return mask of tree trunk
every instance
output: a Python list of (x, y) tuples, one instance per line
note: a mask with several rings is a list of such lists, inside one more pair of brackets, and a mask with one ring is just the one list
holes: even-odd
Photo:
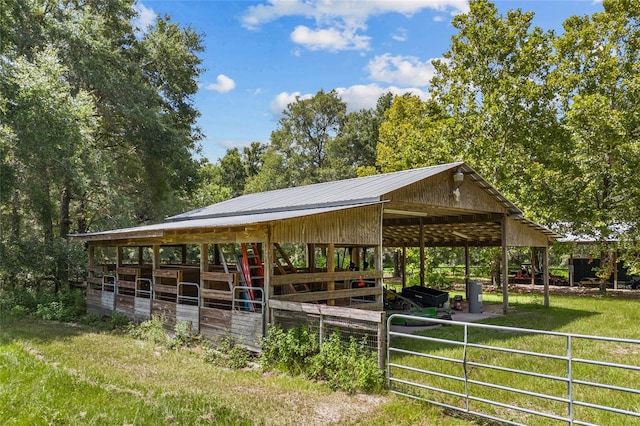
[(60, 207), (60, 212), (59, 233), (61, 238), (66, 239), (70, 229), (70, 224), (71, 222), (69, 217), (70, 211), (70, 203), (71, 199), (69, 187), (68, 185), (65, 185), (61, 192)]
[(20, 213), (20, 194), (18, 190), (15, 190), (13, 195), (12, 204), (11, 227), (11, 239), (14, 243), (20, 241), (21, 216)]

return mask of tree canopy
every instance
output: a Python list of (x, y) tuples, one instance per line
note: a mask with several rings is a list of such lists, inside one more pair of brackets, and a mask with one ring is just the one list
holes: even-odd
[[(451, 24), (457, 31), (442, 59), (434, 62), (435, 72), (428, 101), (413, 95), (384, 94), (373, 108), (350, 112), (336, 90), (320, 90), (311, 97), (298, 97), (285, 108), (268, 142), (231, 149), (214, 163), (197, 159), (202, 134), (196, 123), (199, 113), (193, 101), (202, 67), (200, 56), (203, 50), (201, 34), (159, 15), (151, 28), (135, 29), (133, 0), (102, 0), (46, 2), (35, 0), (6, 0), (0, 3), (0, 221), (1, 275), (35, 274), (63, 280), (69, 249), (64, 237), (69, 233), (114, 228), (160, 220), (167, 215), (247, 193), (461, 160), (473, 166), (535, 220), (564, 231), (602, 239), (619, 238), (628, 249), (627, 264), (634, 264), (640, 238), (640, 8), (639, 0), (603, 1), (603, 12), (567, 18), (560, 34), (533, 26), (533, 13), (515, 9), (502, 14), (487, 0), (471, 0), (468, 12), (454, 17)], [(48, 253), (46, 261), (33, 262), (28, 253)]]
[(190, 28), (182, 28), (167, 17), (158, 17), (154, 26), (138, 33), (132, 26), (133, 0), (107, 0), (44, 2), (33, 0), (8, 0), (0, 6), (2, 21), (0, 28), (0, 156), (0, 215), (11, 227), (3, 229), (0, 241), (4, 249), (3, 264), (12, 257), (16, 265), (25, 262), (10, 254), (27, 251), (25, 247), (41, 244), (56, 259), (40, 273), (63, 279), (64, 253), (57, 253), (55, 247), (71, 232), (83, 232), (159, 219), (168, 214), (182, 210), (184, 200), (197, 184), (199, 163), (194, 158), (201, 135), (195, 123), (199, 114), (192, 102), (200, 72), (201, 37)]

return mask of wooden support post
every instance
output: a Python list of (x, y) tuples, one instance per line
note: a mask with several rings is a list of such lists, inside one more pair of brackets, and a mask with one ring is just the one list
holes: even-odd
[(121, 246), (116, 246), (116, 267), (119, 267), (123, 265), (123, 247)]
[(501, 242), (502, 254), (501, 258), (502, 262), (502, 270), (501, 279), (502, 285), (503, 307), (503, 313), (506, 315), (508, 312), (508, 262), (507, 239), (506, 233), (507, 223), (507, 216), (503, 215), (501, 222), (502, 227), (501, 234)]
[[(152, 267), (152, 271), (156, 271), (155, 270), (160, 268), (160, 246), (158, 245), (153, 245), (153, 250)], [(152, 282), (155, 286), (156, 282), (156, 278), (157, 277), (153, 276), (153, 272), (152, 273)]]
[[(335, 272), (335, 243), (330, 243), (327, 248), (327, 272)], [(327, 291), (335, 291), (335, 281), (329, 281), (327, 284)], [(335, 306), (335, 299), (327, 300), (327, 304), (330, 306)]]
[(308, 272), (315, 272), (315, 244), (307, 244), (306, 248), (307, 252), (306, 261), (307, 261), (307, 265)]
[(264, 265), (263, 269), (264, 273), (263, 280), (264, 303), (263, 312), (263, 336), (266, 336), (267, 332), (267, 328), (271, 321), (272, 316), (269, 307), (271, 298), (274, 294), (274, 288), (271, 284), (271, 279), (273, 271), (274, 259), (274, 244), (271, 239), (271, 227), (269, 226), (267, 230), (267, 239), (263, 245), (263, 259)]
[(88, 250), (88, 258), (89, 256), (88, 262), (88, 266), (91, 267), (95, 266), (95, 248), (93, 245), (89, 245)]
[(568, 269), (569, 275), (569, 286), (572, 287), (574, 286), (574, 278), (575, 274), (573, 253), (570, 254)]
[(613, 257), (613, 273), (614, 279), (613, 286), (614, 290), (618, 290), (618, 252), (617, 250), (618, 249), (614, 250), (612, 255)]
[(355, 265), (355, 267), (359, 269), (360, 267), (360, 251), (359, 247), (354, 247), (352, 250), (352, 256), (353, 256), (351, 260)]
[(138, 265), (143, 265), (144, 261), (144, 247), (140, 246), (138, 248)]
[(406, 246), (403, 245), (402, 256), (402, 288), (403, 290), (406, 286), (406, 281), (407, 283), (406, 276)]
[(535, 278), (536, 272), (535, 274), (536, 268), (536, 252), (535, 247), (530, 247), (531, 267), (531, 283), (530, 283), (532, 287), (535, 286)]
[(548, 245), (543, 248), (543, 255), (542, 259), (543, 265), (542, 264), (543, 272), (544, 294), (544, 306), (549, 308), (549, 254)]
[(376, 286), (379, 287), (380, 291), (376, 296), (376, 302), (383, 310), (384, 304), (384, 285), (383, 287), (384, 279), (383, 264), (382, 255), (383, 251), (382, 244), (382, 237), (379, 244), (374, 249), (374, 269), (381, 272), (381, 277), (378, 279), (376, 279)]
[(468, 241), (465, 241), (464, 253), (465, 261), (465, 276), (464, 280), (465, 290), (465, 296), (466, 300), (469, 300), (469, 292), (470, 270), (470, 259), (469, 246)]
[(209, 244), (205, 243), (201, 243), (200, 248), (200, 271), (203, 272), (208, 272), (209, 266)]
[(181, 262), (183, 265), (187, 263), (187, 248), (186, 244), (183, 244), (181, 247)]
[(419, 236), (420, 254), (420, 286), (425, 286), (425, 249), (424, 232), (423, 219), (424, 218), (420, 217), (419, 224), (419, 230), (420, 234)]

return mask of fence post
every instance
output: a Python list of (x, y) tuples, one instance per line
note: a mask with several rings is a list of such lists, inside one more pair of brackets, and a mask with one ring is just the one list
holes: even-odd
[(378, 368), (383, 370), (385, 367), (385, 350), (386, 346), (385, 342), (386, 332), (385, 328), (386, 324), (385, 319), (385, 314), (383, 311), (381, 314), (380, 320), (378, 324), (378, 330), (377, 334), (378, 346), (377, 350), (378, 356)]
[(568, 384), (567, 382), (568, 390), (568, 411), (569, 425), (573, 425), (573, 397), (572, 360), (572, 351), (571, 347), (572, 343), (571, 335), (567, 335), (567, 374)]
[(324, 323), (323, 318), (324, 320), (324, 315), (320, 314), (319, 319), (319, 348), (321, 352), (322, 350), (323, 341), (324, 329)]

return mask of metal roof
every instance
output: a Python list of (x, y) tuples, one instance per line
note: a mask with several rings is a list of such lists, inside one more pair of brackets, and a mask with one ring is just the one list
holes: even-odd
[[(130, 228), (84, 234), (73, 236), (87, 240), (93, 240), (127, 238), (145, 238), (162, 237), (168, 232), (190, 229), (201, 229), (240, 226), (280, 220), (317, 214), (384, 202), (387, 194), (446, 171), (460, 168), (468, 179), (488, 194), (500, 205), (504, 207), (510, 217), (552, 238), (559, 238), (554, 232), (523, 217), (522, 211), (509, 201), (494, 187), (485, 180), (474, 170), (463, 162), (446, 164), (383, 174), (296, 187), (245, 195), (229, 200), (171, 217), (162, 223)], [(496, 240), (498, 236), (485, 226), (484, 232), (479, 227), (478, 232), (487, 233), (482, 239)], [(395, 240), (409, 231), (409, 226), (394, 236), (388, 234), (389, 240)], [(444, 232), (447, 227), (440, 223), (437, 232), (433, 231), (432, 240), (437, 241), (436, 234)], [(415, 239), (415, 236), (404, 235), (404, 238)], [(387, 229), (387, 234), (394, 231), (392, 227)], [(450, 240), (455, 232), (445, 238)], [(459, 242), (460, 238), (454, 237), (455, 242)]]
[(245, 195), (219, 203), (170, 217), (166, 221), (178, 221), (209, 217), (219, 217), (233, 215), (253, 214), (264, 212), (284, 211), (334, 206), (351, 206), (359, 204), (383, 201), (382, 197), (386, 194), (427, 178), (434, 176), (445, 171), (461, 167), (468, 177), (508, 210), (510, 214), (522, 214), (520, 210), (503, 196), (498, 191), (471, 168), (461, 161), (447, 164), (426, 167), (409, 170), (336, 181), (289, 188)]
[(162, 223), (107, 231), (71, 235), (71, 237), (80, 238), (87, 241), (96, 240), (107, 239), (111, 236), (119, 238), (145, 238), (160, 237), (164, 236), (165, 231), (176, 231), (188, 229), (204, 229), (208, 228), (240, 226), (287, 219), (325, 213), (350, 208), (363, 206), (368, 204), (354, 204), (356, 205), (293, 210), (288, 211), (266, 212), (233, 216), (212, 217)]

